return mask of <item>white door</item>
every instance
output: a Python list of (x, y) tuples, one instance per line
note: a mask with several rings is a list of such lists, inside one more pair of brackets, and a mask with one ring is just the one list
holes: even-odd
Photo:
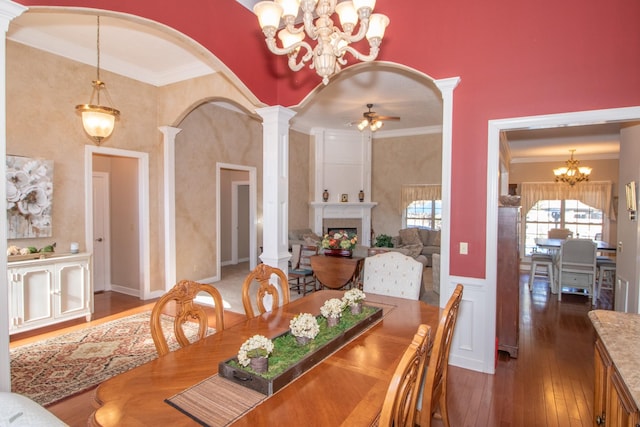
[(109, 174), (105, 172), (93, 172), (92, 186), (93, 188), (93, 248), (88, 248), (93, 253), (93, 284), (94, 292), (98, 292), (110, 290), (110, 257), (109, 226), (110, 222), (109, 209)]

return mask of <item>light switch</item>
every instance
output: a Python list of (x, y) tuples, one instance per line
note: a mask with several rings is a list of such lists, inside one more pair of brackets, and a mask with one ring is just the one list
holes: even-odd
[(460, 242), (460, 254), (461, 254), (465, 255), (468, 254), (468, 243), (466, 242)]

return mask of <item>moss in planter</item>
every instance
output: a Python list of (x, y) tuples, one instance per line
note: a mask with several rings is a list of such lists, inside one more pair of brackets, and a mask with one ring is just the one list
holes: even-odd
[(336, 327), (328, 327), (326, 319), (322, 316), (315, 316), (318, 320), (320, 330), (317, 336), (306, 345), (299, 345), (294, 337), (289, 331), (272, 339), (275, 348), (269, 358), (269, 364), (268, 371), (264, 373), (257, 373), (248, 366), (246, 367), (240, 365), (235, 358), (227, 362), (232, 367), (246, 371), (266, 379), (271, 379), (277, 377), (304, 358), (304, 357), (320, 348), (349, 329), (374, 313), (379, 309), (364, 305), (361, 313), (356, 315), (352, 314), (348, 308), (343, 312), (341, 320)]

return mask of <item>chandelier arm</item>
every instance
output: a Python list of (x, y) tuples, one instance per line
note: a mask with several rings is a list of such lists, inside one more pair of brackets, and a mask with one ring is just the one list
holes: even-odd
[(334, 33), (336, 33), (339, 38), (349, 43), (353, 43), (362, 40), (365, 36), (367, 32), (369, 24), (368, 18), (360, 21), (357, 34), (353, 34), (349, 31), (342, 31), (338, 28), (334, 26)]
[(317, 40), (318, 36), (317, 28), (315, 26), (313, 22), (314, 17), (312, 12), (305, 11), (303, 15), (303, 21), (304, 23), (303, 27), (307, 36), (313, 40)]
[[(306, 42), (302, 41), (294, 44), (287, 48), (281, 48), (277, 46), (275, 38), (271, 37), (267, 37), (265, 40), (270, 51), (275, 54), (280, 55), (289, 55), (288, 66), (294, 71), (298, 71), (303, 68), (305, 64), (311, 60), (313, 56), (313, 51), (311, 46)], [(306, 53), (300, 58), (300, 62), (296, 62), (299, 55), (299, 50), (305, 49)]]
[[(342, 58), (346, 53), (350, 53), (356, 59), (360, 61), (367, 62), (373, 61), (377, 58), (379, 51), (380, 41), (379, 37), (375, 39), (370, 39), (370, 51), (368, 55), (363, 54), (358, 51), (354, 48), (350, 46), (346, 46), (340, 49), (340, 58)], [(345, 64), (344, 59), (340, 62)], [(377, 39), (377, 42), (374, 41)]]

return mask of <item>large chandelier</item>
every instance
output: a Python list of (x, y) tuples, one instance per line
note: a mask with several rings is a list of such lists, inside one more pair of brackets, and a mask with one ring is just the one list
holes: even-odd
[[(76, 106), (76, 110), (82, 114), (82, 122), (85, 131), (95, 142), (99, 146), (103, 140), (111, 135), (115, 125), (115, 120), (120, 114), (119, 110), (108, 106), (100, 105), (100, 100), (101, 92), (103, 92), (109, 104), (113, 104), (107, 90), (104, 82), (100, 80), (100, 16), (97, 16), (97, 76), (96, 80), (92, 81), (93, 90), (88, 104), (81, 104)], [(94, 99), (97, 101), (94, 105)]]
[(573, 159), (573, 153), (577, 150), (573, 149), (574, 150), (568, 150), (572, 153), (570, 159), (566, 161), (566, 166), (554, 169), (555, 181), (558, 182), (563, 182), (573, 186), (577, 183), (584, 181), (588, 181), (592, 168), (583, 166), (579, 166), (579, 161)]
[[(324, 85), (328, 84), (330, 76), (340, 71), (342, 65), (346, 65), (345, 53), (350, 53), (359, 61), (372, 61), (376, 59), (385, 30), (389, 22), (389, 18), (382, 14), (372, 14), (376, 0), (350, 0), (339, 3), (335, 0), (274, 0), (258, 2), (253, 8), (266, 39), (267, 46), (273, 54), (289, 56), (288, 66), (294, 71), (300, 71), (307, 62), (323, 79)], [(361, 40), (366, 36), (369, 43), (370, 50), (367, 56), (348, 45)], [(299, 8), (303, 13), (303, 25), (294, 27)], [(278, 46), (275, 37), (282, 17), (285, 26), (277, 33), (283, 47)], [(335, 25), (332, 17), (334, 13), (338, 13), (342, 31)], [(305, 34), (312, 40), (317, 40), (315, 49), (305, 40)], [(359, 25), (357, 34), (352, 34), (359, 20)], [(299, 54), (303, 48), (307, 51), (301, 58)]]

